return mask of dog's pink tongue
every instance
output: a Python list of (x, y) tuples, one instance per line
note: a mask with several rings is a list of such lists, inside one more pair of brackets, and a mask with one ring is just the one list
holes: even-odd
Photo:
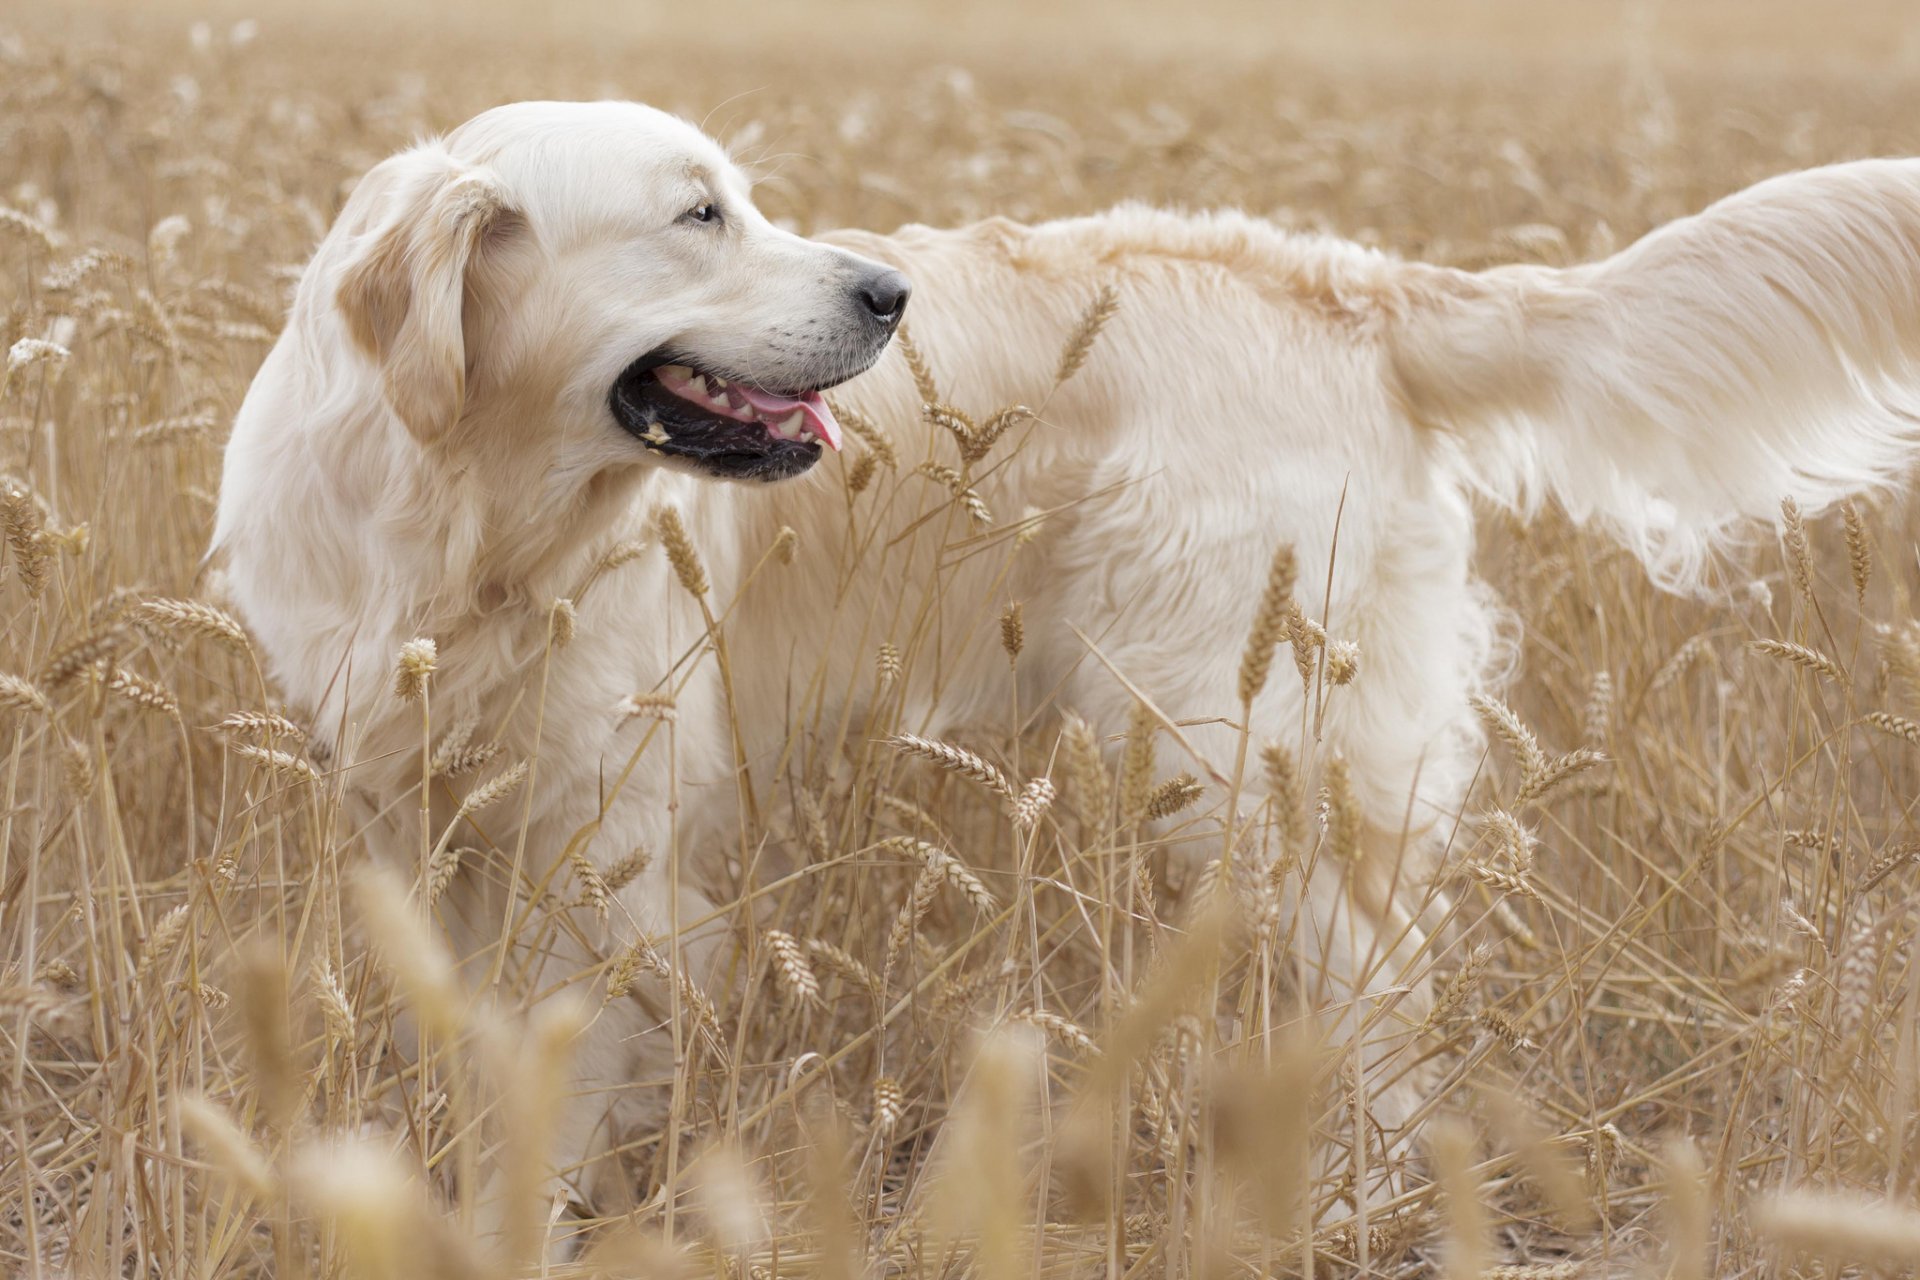
[(804, 416), (804, 422), (814, 435), (836, 452), (841, 449), (842, 441), (841, 429), (825, 400), (817, 391), (800, 398), (780, 396), (753, 389), (737, 382), (734, 386), (752, 406), (763, 422), (778, 422), (798, 409)]

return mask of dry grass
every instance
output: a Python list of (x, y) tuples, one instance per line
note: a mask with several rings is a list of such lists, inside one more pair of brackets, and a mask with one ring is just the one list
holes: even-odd
[[(1781, 167), (1919, 147), (1920, 94), (1866, 72), (1824, 72), (1801, 19), (1739, 30), (1766, 70), (1715, 61), (1684, 4), (1646, 39), (1494, 70), (1402, 52), (1391, 75), (1316, 25), (1334, 55), (1309, 63), (963, 44), (928, 58), (742, 47), (524, 26), (517, 44), (280, 15), (243, 43), (221, 23), (197, 46), (180, 23), (27, 17), (0, 44), (0, 280), (6, 281), (0, 447), (7, 549), (0, 584), (0, 1271), (33, 1275), (491, 1275), (530, 1269), (543, 1237), (582, 1234), (585, 1267), (627, 1273), (1096, 1275), (1415, 1274), (1757, 1276), (1910, 1265), (1915, 1258), (1916, 894), (1920, 649), (1905, 512), (1853, 511), (1760, 547), (1717, 607), (1662, 598), (1621, 554), (1549, 521), (1525, 530), (1492, 519), (1482, 568), (1519, 614), (1520, 680), (1447, 865), (1455, 909), (1426, 961), (1439, 983), (1433, 1017), (1398, 1050), (1437, 1068), (1422, 1144), (1435, 1183), (1356, 1224), (1342, 1201), (1357, 1124), (1348, 1055), (1305, 1036), (1274, 904), (1289, 874), (1354, 838), (1340, 769), (1316, 798), (1288, 749), (1268, 749), (1270, 864), (1186, 869), (1178, 850), (1220, 828), (1197, 784), (1154, 767), (1155, 719), (1015, 733), (1016, 715), (940, 744), (884, 719), (855, 729), (847, 773), (793, 775), (751, 835), (793, 871), (736, 867), (731, 979), (705, 990), (677, 971), (669, 942), (643, 939), (536, 1008), (509, 980), (483, 1005), (425, 920), (451, 877), (487, 862), (455, 827), (413, 867), (370, 870), (339, 797), (348, 783), (283, 714), (234, 619), (196, 602), (222, 432), (277, 325), (291, 277), (358, 172), (413, 135), (505, 98), (620, 93), (703, 117), (761, 165), (763, 206), (804, 229), (1078, 212), (1125, 198), (1248, 209), (1454, 263), (1584, 257)], [(617, 1151), (632, 1200), (583, 1223), (562, 1204), (483, 1243), (463, 1213), (490, 1172), (536, 1189), (572, 1032), (602, 1004), (658, 979), (671, 994), (675, 1062), (670, 1125)], [(431, 717), (434, 652), (417, 648), (395, 675), (437, 744), (425, 772), (481, 781), (466, 810), (509, 825), (540, 770)], [(996, 521), (963, 473), (926, 477), (896, 464), (886, 423), (850, 422), (849, 486), (948, 487), (956, 540)], [(536, 849), (553, 867), (526, 930), (610, 906), (650, 853), (605, 868)], [(1365, 681), (1364, 659), (1263, 607), (1242, 683), (1259, 687), (1283, 638), (1306, 674)], [(708, 597), (696, 548), (666, 527), (683, 585)], [(876, 653), (883, 688), (910, 676), (914, 649)], [(672, 703), (636, 694), (630, 712), (671, 735)], [(1830, 46), (1853, 52), (1886, 15), (1875, 7)], [(963, 447), (1009, 425), (952, 416)], [(1009, 662), (1020, 663), (1024, 621), (1001, 620)], [(572, 602), (554, 604), (555, 645), (572, 634)]]

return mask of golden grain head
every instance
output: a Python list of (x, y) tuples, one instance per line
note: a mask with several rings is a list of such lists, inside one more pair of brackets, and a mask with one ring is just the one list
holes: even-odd
[(415, 638), (402, 645), (395, 664), (394, 687), (395, 696), (404, 701), (417, 701), (426, 690), (428, 679), (438, 669), (438, 651), (436, 643), (431, 638)]

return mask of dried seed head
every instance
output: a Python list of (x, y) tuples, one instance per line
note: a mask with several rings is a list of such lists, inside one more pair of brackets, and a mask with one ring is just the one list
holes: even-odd
[(870, 968), (843, 948), (823, 939), (809, 938), (805, 945), (811, 958), (823, 968), (875, 996), (880, 995), (880, 979)]
[(771, 967), (781, 987), (790, 999), (801, 1006), (819, 1003), (819, 982), (801, 946), (791, 934), (781, 930), (769, 929), (763, 935), (769, 951)]
[(1120, 805), (1123, 815), (1129, 819), (1144, 812), (1153, 787), (1154, 757), (1154, 740), (1159, 728), (1159, 721), (1145, 701), (1136, 701), (1130, 716), (1127, 739), (1122, 754), (1120, 774)]
[(48, 340), (22, 337), (9, 348), (6, 373), (9, 380), (15, 375), (35, 367), (42, 367), (48, 377), (57, 377), (71, 356), (71, 351), (62, 345)]
[(572, 599), (561, 597), (553, 602), (550, 612), (550, 632), (554, 648), (565, 648), (573, 642), (577, 628), (577, 610)]
[(266, 1158), (247, 1135), (225, 1110), (196, 1095), (179, 1098), (178, 1113), (181, 1131), (191, 1137), (208, 1163), (258, 1198), (272, 1196), (277, 1185), (274, 1173)]
[(1015, 405), (998, 411), (985, 422), (978, 426), (963, 447), (963, 459), (969, 464), (977, 462), (986, 456), (1001, 437), (1014, 427), (1035, 417), (1033, 410), (1021, 405)]
[(414, 701), (421, 697), (426, 690), (428, 678), (437, 668), (437, 647), (433, 639), (417, 638), (403, 644), (397, 657), (394, 685), (395, 695), (403, 701)]
[(1687, 640), (1656, 672), (1649, 682), (1647, 689), (1648, 696), (1657, 695), (1673, 685), (1694, 665), (1707, 655), (1708, 651), (1705, 636), (1696, 635)]
[(48, 547), (42, 515), (30, 492), (19, 482), (10, 478), (0, 482), (0, 527), (20, 573), (22, 583), (30, 598), (37, 599), (44, 590), (50, 577), (51, 554)]
[(84, 800), (91, 795), (97, 783), (98, 775), (91, 751), (78, 740), (68, 740), (63, 751), (63, 769), (67, 784), (77, 799)]
[(976, 874), (957, 858), (943, 852), (937, 862), (930, 860), (929, 865), (938, 867), (947, 882), (957, 888), (973, 907), (981, 913), (989, 913), (996, 909), (997, 901)]
[(1344, 757), (1336, 755), (1326, 766), (1324, 782), (1327, 836), (1332, 854), (1342, 864), (1351, 867), (1358, 862), (1364, 818), (1352, 782), (1350, 765)]
[(1055, 379), (1056, 385), (1071, 379), (1084, 365), (1103, 329), (1117, 311), (1119, 304), (1117, 291), (1112, 284), (1104, 284), (1079, 321), (1063, 347)]
[(915, 472), (943, 486), (965, 510), (974, 523), (984, 526), (992, 524), (992, 513), (976, 490), (968, 485), (964, 476), (952, 467), (933, 461), (926, 461), (917, 467)]
[(1800, 510), (1794, 498), (1782, 498), (1782, 535), (1791, 575), (1795, 586), (1804, 601), (1811, 607), (1813, 601), (1813, 567), (1809, 541)]
[(1829, 956), (1829, 950), (1822, 931), (1814, 923), (1798, 910), (1790, 900), (1783, 899), (1781, 903), (1782, 913), (1790, 929), (1812, 942), (1824, 958)]
[(1104, 827), (1109, 809), (1111, 785), (1098, 735), (1091, 725), (1075, 713), (1069, 712), (1063, 717), (1062, 746), (1066, 761), (1067, 775), (1071, 783), (1078, 817), (1084, 832), (1097, 832)]
[(1512, 709), (1499, 699), (1486, 695), (1476, 695), (1472, 700), (1473, 707), (1489, 730), (1507, 745), (1521, 771), (1523, 781), (1537, 776), (1546, 766), (1546, 758), (1536, 738)]
[(1184, 772), (1158, 785), (1150, 794), (1144, 807), (1142, 816), (1149, 821), (1163, 820), (1182, 812), (1197, 802), (1204, 793), (1205, 787), (1190, 773)]
[(1335, 641), (1328, 644), (1326, 652), (1326, 674), (1328, 682), (1336, 687), (1350, 684), (1358, 676), (1360, 664), (1360, 650), (1356, 641)]
[(258, 762), (274, 773), (289, 781), (300, 782), (313, 782), (318, 780), (318, 774), (307, 760), (286, 751), (242, 743), (233, 745), (232, 750), (235, 754)]
[(1513, 1019), (1501, 1011), (1493, 1009), (1482, 1009), (1475, 1017), (1476, 1024), (1511, 1051), (1533, 1050), (1539, 1046), (1530, 1039)]
[(1837, 683), (1846, 684), (1846, 677), (1839, 665), (1826, 655), (1810, 647), (1795, 643), (1768, 639), (1748, 641), (1747, 647), (1752, 651), (1767, 656), (1779, 658)]
[(609, 868), (603, 873), (603, 879), (609, 893), (618, 893), (639, 877), (652, 863), (651, 855), (643, 848), (636, 848)]
[(41, 669), (39, 682), (48, 689), (61, 689), (91, 668), (111, 658), (120, 648), (124, 635), (123, 628), (116, 624), (110, 624), (92, 632), (55, 653)]
[(436, 904), (451, 884), (463, 862), (477, 851), (464, 847), (438, 849), (432, 852), (429, 858), (425, 882), (425, 897), (429, 905)]
[(1439, 991), (1421, 1030), (1429, 1030), (1443, 1026), (1463, 1013), (1468, 1002), (1475, 992), (1492, 954), (1491, 947), (1479, 945), (1472, 950), (1455, 973)]
[(1865, 1029), (1866, 1015), (1873, 1000), (1881, 959), (1880, 930), (1869, 902), (1863, 897), (1855, 908), (1835, 981), (1834, 1010), (1834, 1026), (1843, 1043), (1851, 1041)]
[(802, 789), (797, 794), (798, 825), (805, 841), (809, 854), (816, 863), (825, 863), (832, 857), (832, 845), (826, 817), (819, 800), (810, 790)]
[(0, 710), (49, 714), (52, 706), (45, 694), (28, 679), (8, 673), (0, 673)]
[(155, 922), (145, 942), (136, 972), (136, 982), (145, 983), (150, 977), (154, 968), (176, 949), (188, 929), (190, 904), (184, 903), (171, 909)]
[(1489, 1250), (1486, 1211), (1480, 1199), (1480, 1183), (1473, 1170), (1475, 1158), (1473, 1137), (1463, 1122), (1443, 1115), (1427, 1124), (1427, 1144), (1438, 1184), (1444, 1193), (1445, 1224), (1444, 1276), (1482, 1278), (1487, 1268)]
[(848, 492), (852, 495), (858, 495), (870, 486), (877, 473), (878, 467), (877, 455), (870, 451), (866, 451), (857, 456), (847, 467), (845, 473), (845, 482)]
[(1529, 875), (1533, 864), (1533, 855), (1537, 842), (1531, 834), (1513, 815), (1502, 809), (1491, 809), (1484, 816), (1483, 821), (1486, 832), (1492, 837), (1495, 850), (1509, 868), (1519, 876)]
[(636, 718), (646, 718), (667, 722), (675, 721), (677, 713), (675, 699), (672, 693), (661, 691), (630, 694), (621, 699), (616, 708), (623, 723)]
[[(1304, 793), (1297, 765), (1291, 752), (1277, 742), (1271, 742), (1262, 747), (1261, 755), (1268, 788), (1272, 818), (1280, 836), (1283, 854), (1296, 854), (1301, 851), (1307, 831), (1307, 818), (1304, 801)], [(1274, 863), (1280, 868), (1286, 861), (1284, 857)]]
[[(1836, 1259), (1862, 1262), (1886, 1268), (1885, 1274), (1903, 1274), (1920, 1255), (1920, 1214), (1907, 1204), (1845, 1192), (1797, 1190), (1776, 1193), (1757, 1204), (1752, 1217), (1758, 1235), (1789, 1250)], [(1878, 1270), (1864, 1273), (1851, 1268), (1826, 1274), (1880, 1274)], [(1792, 1274), (1818, 1274), (1796, 1270)]]
[(1276, 550), (1270, 563), (1268, 576), (1243, 653), (1239, 677), (1239, 694), (1243, 706), (1250, 705), (1266, 685), (1276, 647), (1288, 634), (1295, 607), (1292, 598), (1297, 576), (1297, 562), (1293, 546), (1283, 543)]
[(932, 762), (948, 771), (970, 779), (1011, 802), (1015, 797), (1011, 784), (999, 769), (975, 753), (964, 748), (912, 734), (898, 734), (888, 740), (897, 750)]
[(168, 629), (213, 640), (243, 653), (250, 649), (244, 628), (232, 615), (212, 605), (196, 601), (160, 598), (144, 601), (135, 609), (138, 616)]
[(303, 728), (285, 716), (276, 713), (243, 710), (230, 713), (214, 727), (227, 733), (246, 734), (270, 740), (281, 739), (292, 742), (302, 742), (308, 736)]
[(1602, 670), (1593, 674), (1583, 716), (1583, 727), (1587, 745), (1597, 750), (1604, 749), (1608, 740), (1614, 700), (1614, 684), (1610, 672)]
[(899, 649), (890, 641), (881, 643), (876, 652), (876, 677), (883, 690), (891, 687), (900, 677), (902, 670), (902, 661)]
[(1041, 1010), (1032, 1010), (1017, 1016), (1020, 1020), (1039, 1028), (1079, 1052), (1089, 1057), (1100, 1057), (1100, 1050), (1096, 1041), (1085, 1029), (1061, 1015)]
[(602, 925), (606, 923), (609, 911), (610, 890), (603, 876), (577, 847), (569, 847), (565, 853), (570, 870), (580, 885), (579, 904), (592, 910)]
[[(849, 405), (830, 399), (828, 403), (836, 418), (846, 429), (849, 434), (862, 441), (879, 463), (890, 469), (898, 469), (897, 452), (888, 433)], [(923, 403), (928, 397), (923, 394)]]
[(890, 1134), (899, 1124), (904, 1114), (904, 1096), (899, 1082), (890, 1076), (880, 1076), (875, 1080), (873, 1088), (873, 1127), (881, 1134)]
[(1872, 555), (1870, 542), (1863, 518), (1853, 499), (1847, 498), (1842, 505), (1851, 574), (1858, 601), (1864, 605), (1872, 570)]
[(464, 818), (482, 810), (511, 794), (525, 781), (529, 770), (528, 762), (522, 761), (511, 766), (469, 793), (460, 805), (459, 816)]
[(33, 244), (43, 253), (56, 252), (62, 241), (57, 233), (41, 221), (17, 209), (0, 204), (0, 234)]
[(135, 706), (169, 715), (177, 713), (179, 706), (177, 698), (166, 688), (133, 672), (115, 667), (108, 676), (105, 686), (109, 693)]
[(357, 1022), (350, 1000), (329, 962), (318, 958), (312, 966), (311, 977), (316, 1000), (320, 1005), (329, 1038), (337, 1043), (352, 1043)]
[(906, 902), (902, 904), (886, 941), (883, 969), (890, 974), (896, 959), (912, 938), (914, 931), (930, 909), (946, 877), (943, 867), (932, 859), (928, 859), (913, 884)]
[(1813, 976), (1810, 970), (1803, 968), (1795, 971), (1772, 995), (1769, 1002), (1769, 1013), (1778, 1016), (1784, 1016), (1797, 1010)]
[(1868, 712), (1863, 718), (1866, 723), (1887, 733), (1920, 746), (1920, 724), (1900, 716), (1880, 711)]
[(1490, 865), (1479, 861), (1470, 860), (1461, 865), (1463, 872), (1471, 878), (1499, 892), (1516, 894), (1538, 900), (1539, 892), (1527, 877), (1510, 869)]
[(1006, 606), (1000, 617), (1000, 629), (1002, 645), (1010, 661), (1016, 661), (1024, 646), (1024, 633), (1023, 606), (1021, 602), (1015, 601)]
[(704, 597), (710, 591), (710, 582), (704, 565), (694, 545), (677, 508), (672, 506), (663, 506), (657, 513), (655, 519), (656, 532), (666, 550), (669, 562), (682, 586), (695, 597)]
[(1012, 806), (1011, 813), (1015, 826), (1022, 831), (1031, 831), (1039, 822), (1053, 802), (1056, 792), (1053, 782), (1048, 777), (1037, 777), (1030, 780)]
[(902, 325), (895, 334), (894, 344), (903, 356), (911, 372), (919, 399), (922, 404), (938, 403), (941, 399), (928, 363), (913, 338), (908, 326)]
[(1304, 686), (1312, 685), (1321, 652), (1326, 642), (1326, 632), (1320, 624), (1306, 617), (1295, 605), (1287, 625), (1287, 636), (1291, 642), (1297, 671)]
[(923, 415), (928, 424), (940, 428), (953, 437), (963, 461), (971, 462), (977, 456), (975, 449), (978, 429), (969, 416), (958, 409), (942, 403), (928, 402), (923, 405)]
[(647, 544), (643, 540), (627, 539), (615, 543), (602, 554), (595, 567), (595, 573), (605, 573), (616, 569), (639, 558), (644, 552)]
[(783, 525), (776, 535), (772, 548), (773, 555), (781, 564), (791, 566), (796, 560), (799, 539), (796, 531), (789, 526)]

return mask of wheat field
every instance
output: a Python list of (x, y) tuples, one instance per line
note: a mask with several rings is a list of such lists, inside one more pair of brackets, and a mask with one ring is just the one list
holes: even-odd
[[(1219, 821), (1142, 725), (1050, 721), (1026, 707), (923, 751), (849, 751), (846, 771), (794, 776), (751, 835), (768, 862), (733, 867), (735, 962), (715, 989), (671, 983), (675, 1053), (668, 1124), (615, 1145), (626, 1203), (567, 1204), (499, 1241), (476, 1230), (472, 1189), (493, 1170), (543, 1186), (544, 1138), (565, 1079), (568, 1030), (664, 960), (641, 948), (555, 992), (475, 988), (399, 895), (430, 903), (455, 864), (371, 893), (342, 775), (312, 751), (203, 572), (226, 426), (279, 325), (294, 277), (359, 173), (416, 136), (517, 97), (637, 97), (703, 122), (753, 168), (762, 209), (800, 231), (1084, 213), (1125, 199), (1245, 210), (1452, 265), (1583, 260), (1777, 170), (1920, 148), (1920, 51), (1899, 6), (1446, 4), (942, 7), (815, 0), (779, 8), (473, 4), (456, 19), (405, 5), (189, 7), (168, 3), (0, 13), (0, 280), (5, 282), (0, 615), (0, 1274), (42, 1277), (777, 1275), (1717, 1277), (1910, 1274), (1920, 1263), (1920, 970), (1913, 957), (1920, 878), (1920, 650), (1913, 512), (1893, 502), (1760, 529), (1708, 602), (1661, 595), (1628, 556), (1559, 522), (1485, 514), (1480, 570), (1512, 610), (1512, 703), (1440, 874), (1450, 910), (1426, 957), (1438, 1007), (1401, 1050), (1435, 1079), (1403, 1195), (1354, 1215), (1356, 1096), (1343, 1046), (1314, 1041), (1288, 982), (1270, 884), (1237, 878), (1217, 900), (1180, 847)], [(565, 865), (553, 865), (523, 926), (605, 907), (649, 851), (610, 869)], [(1269, 815), (1280, 840), (1312, 852), (1338, 822), (1339, 796), (1297, 795)], [(515, 764), (439, 726), (436, 768), (516, 783)], [(1545, 791), (1522, 783), (1531, 753), (1588, 750), (1606, 762)], [(841, 459), (849, 485), (924, 485), (907, 472)], [(1194, 621), (1237, 651), (1256, 602), (1243, 617)], [(1011, 816), (980, 776), (1031, 779)], [(910, 679), (912, 654), (876, 652), (875, 680)], [(992, 618), (1017, 665), (1022, 622)], [(860, 725), (865, 742), (912, 727)]]

